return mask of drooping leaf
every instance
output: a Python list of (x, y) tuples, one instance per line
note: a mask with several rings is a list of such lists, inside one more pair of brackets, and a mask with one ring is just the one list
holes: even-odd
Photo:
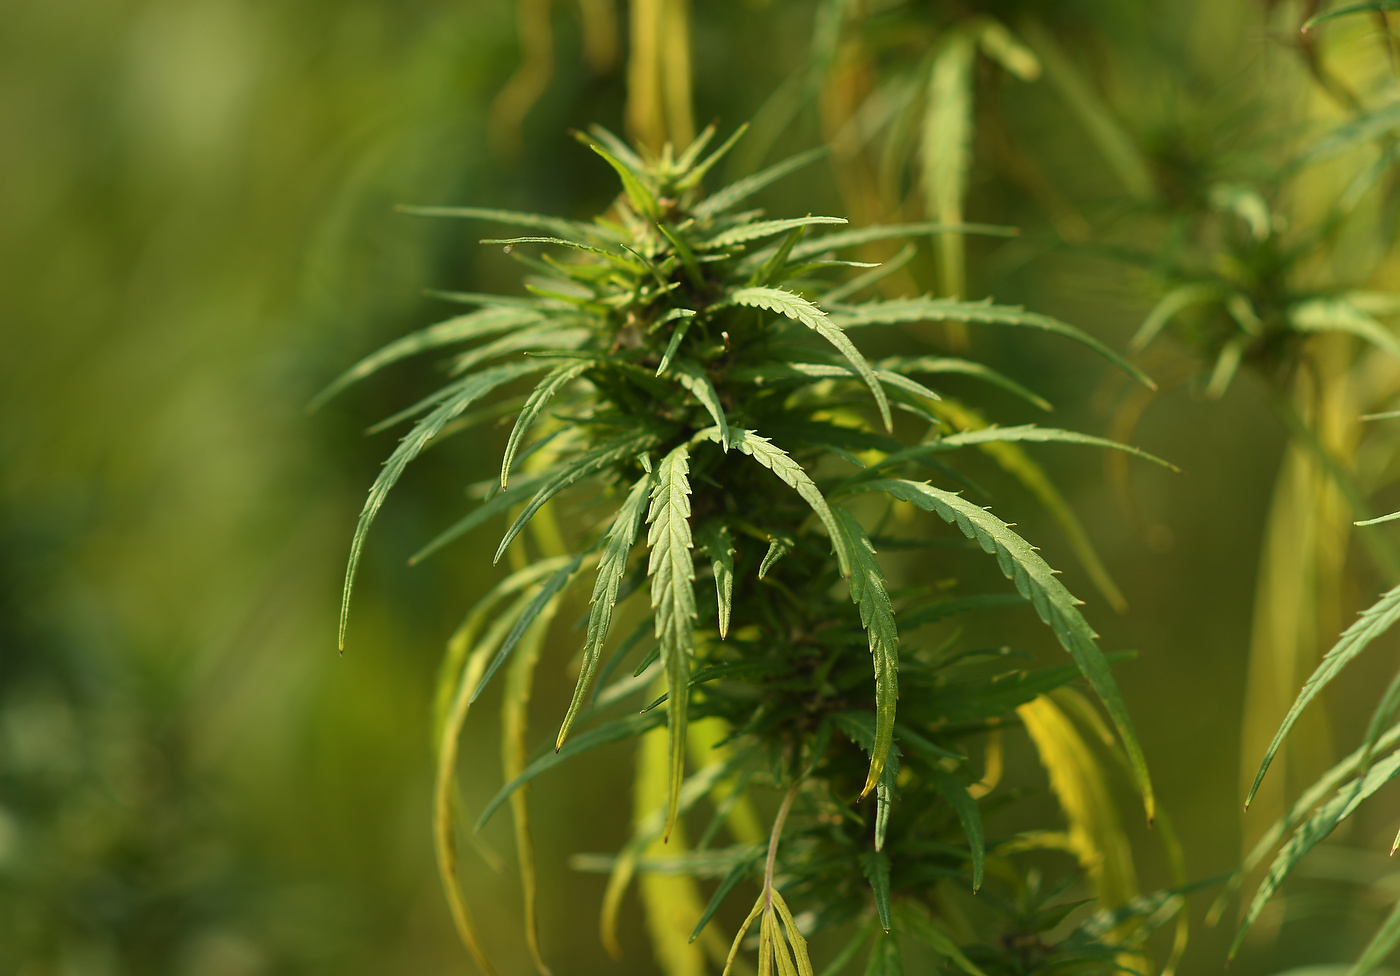
[(868, 851), (861, 854), (859, 859), (864, 874), (870, 884), (874, 899), (880, 924), (886, 934), (890, 932), (892, 924), (890, 898), (890, 862), (888, 856), (882, 852)]
[(373, 484), (358, 520), (352, 543), (343, 591), (339, 628), (339, 646), (344, 647), (350, 600), (355, 574), (368, 530), (388, 494), (406, 467), (447, 423), (467, 408), (473, 402), (512, 380), (541, 369), (538, 363), (518, 363), (496, 367), (470, 377), (455, 385), (452, 393), (446, 396), (435, 409), (420, 421), (393, 452)]
[(400, 212), (421, 216), (477, 219), (514, 226), (545, 230), (562, 237), (586, 236), (591, 230), (587, 225), (552, 216), (491, 208), (439, 206), (399, 205), (394, 208)]
[(673, 372), (677, 381), (699, 402), (714, 421), (720, 432), (720, 444), (726, 452), (729, 448), (729, 429), (725, 413), (714, 385), (705, 370), (697, 363), (692, 360), (679, 360), (674, 364)]
[(997, 517), (955, 494), (924, 484), (908, 481), (880, 480), (857, 485), (857, 491), (880, 491), (934, 513), (947, 522), (957, 525), (966, 537), (976, 540), (987, 553), (994, 554), (1003, 573), (1014, 582), (1019, 592), (1033, 603), (1040, 618), (1051, 628), (1061, 645), (1068, 651), (1109, 712), (1121, 738), (1150, 823), (1155, 813), (1155, 800), (1145, 759), (1120, 693), (1097, 642), (1097, 636), (1077, 608), (1080, 602), (1061, 584), (1047, 564), (1029, 544)]
[(995, 442), (1065, 443), (1101, 447), (1124, 452), (1179, 473), (1180, 469), (1173, 464), (1135, 447), (1105, 438), (1071, 431), (1026, 424), (1005, 428), (994, 425), (960, 432), (942, 437), (923, 447), (934, 448), (951, 448)]
[(866, 631), (873, 662), (876, 688), (876, 727), (869, 772), (861, 795), (867, 795), (880, 781), (892, 743), (898, 692), (898, 634), (892, 606), (874, 548), (860, 523), (850, 511), (841, 505), (832, 505), (845, 545), (851, 553), (852, 571), (848, 579), (852, 600), (859, 606), (862, 625)]
[(545, 584), (517, 620), (478, 683), (471, 700), (473, 704), (499, 668), (504, 664), (536, 619), (550, 607), (551, 603), (568, 584), (581, 565), (584, 556), (581, 552), (562, 566)]
[(671, 765), (666, 834), (672, 831), (679, 813), (679, 793), (683, 776), (691, 656), (694, 651), (693, 628), (697, 614), (693, 585), (692, 537), (689, 522), (690, 513), (689, 452), (684, 443), (668, 453), (659, 466), (647, 518), (650, 527), (647, 540), (651, 553), (648, 566), (656, 636), (660, 642), (662, 662), (666, 672), (668, 692), (666, 715), (669, 728)]
[(1345, 667), (1400, 618), (1400, 585), (1386, 593), (1374, 604), (1361, 613), (1358, 619), (1343, 633), (1338, 641), (1328, 652), (1303, 687), (1270, 743), (1246, 799), (1247, 809), (1280, 746), (1305, 708)]
[(869, 325), (948, 321), (1030, 328), (1068, 338), (1088, 347), (1148, 388), (1155, 389), (1155, 383), (1140, 369), (1123, 358), (1099, 340), (1083, 331), (1049, 316), (1027, 311), (1019, 307), (994, 305), (990, 299), (978, 301), (961, 301), (950, 299), (935, 299), (926, 296), (921, 298), (873, 301), (859, 305), (834, 307), (830, 313), (831, 321), (842, 329)]
[(910, 907), (899, 914), (899, 925), (918, 940), (926, 944), (937, 953), (947, 959), (969, 976), (987, 976), (984, 972), (970, 960), (949, 935), (920, 913)]
[(985, 839), (979, 810), (976, 803), (963, 784), (951, 774), (937, 767), (933, 767), (933, 783), (955, 812), (969, 843), (973, 869), (972, 891), (976, 892), (981, 887), (985, 869)]
[(1179, 286), (1162, 297), (1149, 313), (1129, 343), (1129, 349), (1136, 353), (1146, 348), (1168, 323), (1180, 312), (1191, 306), (1220, 300), (1222, 296), (1217, 284), (1197, 282)]
[(835, 325), (823, 310), (792, 292), (768, 287), (749, 287), (732, 292), (729, 299), (736, 304), (770, 310), (800, 323), (815, 331), (835, 347), (857, 371), (872, 392), (886, 429), (893, 429), (888, 401), (878, 378), (869, 363), (839, 327)]
[(589, 686), (597, 669), (602, 650), (607, 637), (622, 580), (626, 572), (630, 551), (639, 530), (651, 486), (651, 474), (646, 474), (635, 483), (615, 516), (606, 536), (592, 597), (582, 664), (574, 693), (556, 740), (556, 752), (562, 747), (580, 711)]
[(700, 535), (700, 541), (711, 560), (716, 587), (717, 601), (718, 629), (721, 640), (727, 637), (732, 607), (734, 578), (734, 548), (732, 535), (727, 525), (709, 525)]
[(509, 436), (503, 456), (500, 479), (502, 490), (507, 487), (509, 474), (522, 441), (550, 401), (557, 393), (594, 364), (590, 359), (558, 366), (537, 385), (519, 414)]
[(622, 459), (634, 456), (650, 447), (656, 436), (646, 431), (619, 436), (589, 450), (563, 466), (561, 470), (540, 487), (507, 531), (495, 554), (494, 561), (498, 562), (511, 543), (540, 508), (559, 492), (586, 477), (602, 470)]
[(692, 942), (699, 936), (727, 897), (740, 882), (751, 873), (762, 858), (761, 852), (755, 852), (752, 856), (735, 864), (720, 882), (690, 936)]
[(914, 374), (958, 374), (970, 376), (995, 385), (1017, 396), (1042, 410), (1050, 412), (1054, 407), (1046, 400), (1012, 379), (978, 362), (954, 357), (919, 356), (915, 357), (893, 357), (883, 360), (876, 365), (883, 370), (891, 370), (905, 375)]
[(1362, 339), (1400, 359), (1400, 340), (1378, 320), (1367, 314), (1345, 299), (1336, 297), (1312, 299), (1293, 305), (1287, 313), (1289, 323), (1295, 330), (1303, 332), (1318, 332), (1331, 331), (1347, 333)]

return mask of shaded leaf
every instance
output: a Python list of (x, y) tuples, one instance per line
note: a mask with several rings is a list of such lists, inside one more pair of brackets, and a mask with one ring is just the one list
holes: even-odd
[(509, 473), (521, 442), (555, 394), (557, 393), (595, 363), (591, 359), (561, 365), (545, 377), (536, 387), (523, 407), (510, 433), (503, 457), (500, 478), (501, 489), (507, 488)]

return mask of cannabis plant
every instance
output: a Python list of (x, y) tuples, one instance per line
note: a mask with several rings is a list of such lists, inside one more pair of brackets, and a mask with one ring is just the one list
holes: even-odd
[[(632, 839), (617, 856), (582, 856), (576, 866), (609, 872), (603, 935), (612, 945), (620, 896), (638, 871), (685, 881), (668, 896), (684, 909), (699, 877), (720, 880), (662, 958), (708, 946), (728, 972), (755, 930), (760, 973), (812, 974), (806, 935), (844, 925), (850, 937), (830, 973), (869, 949), (868, 973), (900, 973), (900, 932), (969, 974), (1113, 971), (1144, 932), (1180, 907), (1174, 893), (1134, 900), (1125, 886), (1096, 913), (1068, 922), (1073, 871), (1054, 884), (1021, 860), (1038, 847), (1085, 853), (1085, 838), (1049, 831), (998, 837), (984, 828), (982, 806), (997, 801), (1000, 728), (1023, 722), (1041, 744), (1083, 749), (1069, 712), (1107, 732), (1096, 711), (1068, 685), (1082, 677), (1106, 709), (1151, 819), (1155, 804), (1145, 761), (1104, 653), (1074, 598), (1030, 543), (971, 497), (951, 458), (970, 445), (1057, 441), (1139, 451), (1098, 437), (1032, 425), (972, 425), (973, 412), (925, 384), (949, 373), (984, 380), (1040, 404), (1021, 384), (969, 359), (925, 354), (869, 361), (851, 335), (891, 324), (951, 321), (1032, 329), (1080, 341), (1144, 383), (1150, 380), (1095, 339), (1064, 323), (1017, 307), (946, 299), (857, 300), (889, 270), (841, 257), (867, 241), (989, 229), (925, 224), (844, 228), (841, 217), (768, 218), (745, 201), (821, 154), (803, 153), (707, 195), (702, 182), (743, 131), (706, 156), (713, 126), (681, 153), (636, 151), (601, 128), (585, 141), (618, 175), (624, 192), (592, 223), (482, 208), (418, 208), (424, 212), (524, 228), (530, 235), (490, 238), (526, 266), (525, 295), (444, 294), (476, 309), (401, 339), (351, 368), (325, 395), (408, 355), (454, 347), (447, 384), (384, 423), (414, 422), (373, 485), (353, 538), (341, 624), (342, 647), (354, 575), (371, 522), (409, 461), (454, 431), (514, 414), (498, 473), (473, 488), (480, 504), (426, 547), (422, 556), (503, 516), (510, 521), (493, 555), (514, 570), (478, 602), (448, 646), (437, 695), (436, 847), (457, 928), (483, 970), (492, 972), (456, 878), (457, 743), (471, 705), (502, 669), (505, 785), (479, 815), (478, 826), (509, 804), (525, 883), (527, 936), (540, 969), (525, 784), (597, 745), (638, 740), (638, 808)], [(549, 744), (531, 759), (526, 739), (532, 681), (552, 622), (580, 581), (591, 586), (572, 699)], [(1032, 668), (1007, 648), (964, 647), (939, 623), (966, 612), (1027, 604), (1051, 630), (1073, 662)], [(954, 540), (915, 520), (919, 511), (937, 516), (967, 548), (989, 554), (1012, 585), (1005, 593), (953, 593), (941, 584), (961, 558)], [(727, 952), (715, 946), (716, 910), (743, 884), (757, 889)], [(1081, 857), (1096, 884), (1107, 869), (1103, 858)], [(890, 586), (891, 565), (910, 585)]]

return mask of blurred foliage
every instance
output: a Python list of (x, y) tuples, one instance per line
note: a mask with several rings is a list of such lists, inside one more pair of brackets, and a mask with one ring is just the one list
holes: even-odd
[[(833, 143), (840, 199), (823, 168), (772, 192), (773, 211), (834, 213), (909, 217), (954, 197), (929, 195), (913, 130), (895, 154), (886, 128), (848, 153), (840, 140), (901, 84), (926, 92), (940, 45), (981, 44), (960, 66), (967, 150), (961, 215), (1025, 228), (1017, 242), (966, 239), (964, 294), (1033, 305), (1123, 349), (1163, 295), (1203, 280), (1245, 292), (1257, 314), (1344, 291), (1395, 292), (1394, 183), (1382, 177), (1312, 252), (1270, 248), (1309, 233), (1379, 157), (1372, 138), (1301, 173), (1287, 170), (1298, 145), (1388, 103), (1394, 29), (1371, 11), (1297, 32), (1312, 3), (810, 3), (457, 3), (19, 0), (0, 12), (0, 481), (0, 970), (28, 974), (438, 972), (465, 965), (432, 872), (428, 701), (440, 648), (488, 579), (468, 551), (405, 572), (400, 563), (457, 510), (470, 466), (447, 451), (426, 453), (382, 517), (362, 572), (355, 645), (337, 661), (332, 640), (344, 537), (385, 449), (358, 432), (411, 397), (430, 371), (407, 366), (309, 421), (302, 405), (350, 359), (441, 314), (421, 287), (505, 288), (507, 265), (454, 228), (391, 213), (395, 202), (492, 204), (586, 217), (612, 197), (607, 174), (580, 163), (563, 134), (568, 126), (642, 124), (626, 107), (631, 15), (689, 9), (694, 117), (756, 121), (728, 176), (757, 169), (775, 144)], [(1348, 335), (1239, 344), (1241, 369), (1216, 402), (1205, 398), (1222, 353), (1244, 328), (1225, 296), (1184, 311), (1143, 357), (1162, 395), (1134, 394), (1050, 344), (970, 335), (975, 354), (1057, 404), (1056, 425), (1128, 438), (1186, 468), (1185, 480), (1146, 470), (1110, 481), (1047, 453), (1035, 456), (1080, 524), (1080, 540), (992, 456), (970, 470), (1080, 594), (1121, 592), (1127, 615), (1089, 606), (1106, 645), (1142, 652), (1116, 671), (1195, 879), (1234, 869), (1243, 843), (1236, 802), (1306, 674), (1383, 576), (1346, 526), (1357, 516), (1324, 457), (1348, 467), (1374, 512), (1394, 510), (1394, 424), (1356, 425), (1363, 411), (1393, 405), (1393, 367)], [(1252, 974), (1355, 959), (1394, 898), (1384, 853), (1396, 828), (1392, 785), (1312, 852), (1257, 921), (1231, 971)], [(633, 776), (617, 753), (534, 785), (535, 831), (542, 863), (621, 846)], [(584, 972), (655, 970), (644, 931), (621, 928), (622, 963), (608, 962), (595, 932), (601, 879), (551, 870), (538, 895), (545, 955)], [(1276, 809), (1336, 760), (1328, 741), (1363, 741), (1376, 688), (1390, 680), (1393, 634), (1331, 684), (1313, 730), (1292, 736)], [(473, 906), (502, 969), (528, 972), (516, 882), (464, 848)], [(1007, 737), (1004, 777), (1037, 787), (996, 815), (1007, 834), (1054, 819), (1053, 790), (1030, 747)], [(528, 57), (516, 34), (525, 16), (550, 26), (549, 68), (534, 103), (509, 115), (501, 96)], [(543, 715), (568, 703), (570, 641), (546, 649), (535, 696)], [(948, 253), (919, 247), (890, 287), (952, 290)], [(1142, 889), (1173, 883), (1156, 839), (1125, 820)], [(1037, 57), (1042, 73), (1008, 71), (976, 32), (995, 21)], [(1234, 930), (1197, 930), (1180, 971), (1217, 971)], [(1007, 618), (967, 636), (1040, 648), (1033, 622)], [(813, 43), (833, 36), (854, 83), (822, 70)], [(1045, 889), (1029, 874), (1013, 902), (1033, 922)], [(1329, 454), (1279, 422), (1281, 395)], [(1291, 373), (1269, 356), (1287, 347), (1307, 366)], [(507, 431), (487, 430), (481, 450), (498, 451)], [(879, 183), (886, 155), (903, 169)], [(471, 737), (494, 754), (493, 731)]]

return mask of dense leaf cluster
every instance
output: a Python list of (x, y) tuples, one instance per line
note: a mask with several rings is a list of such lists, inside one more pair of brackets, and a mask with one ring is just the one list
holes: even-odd
[[(742, 205), (762, 188), (817, 157), (803, 153), (706, 196), (701, 181), (742, 132), (706, 156), (712, 128), (681, 154), (650, 158), (598, 129), (590, 147), (616, 171), (624, 191), (608, 214), (590, 223), (471, 207), (430, 211), (524, 228), (531, 235), (491, 239), (525, 264), (527, 297), (451, 294), (477, 309), (402, 339), (350, 369), (327, 394), (409, 354), (454, 347), (449, 383), (390, 420), (415, 420), (372, 488), (353, 540), (345, 602), (370, 522), (407, 464), (433, 440), (508, 410), (517, 413), (498, 476), (482, 488), (480, 504), (423, 550), (425, 554), (502, 515), (511, 517), (495, 559), (517, 551), (516, 571), (480, 601), (448, 650), (439, 697), (438, 848), (457, 925), (488, 972), (455, 877), (453, 780), (458, 736), (469, 707), (500, 668), (507, 669), (507, 727), (521, 733), (518, 748), (507, 747), (507, 783), (478, 821), (509, 802), (523, 849), (529, 844), (522, 785), (588, 749), (667, 726), (667, 787), (654, 817), (640, 819), (631, 845), (598, 865), (611, 873), (608, 914), (649, 844), (708, 802), (713, 816), (692, 849), (669, 856), (665, 870), (721, 879), (695, 935), (738, 884), (756, 882), (759, 896), (728, 957), (732, 963), (750, 926), (757, 926), (761, 972), (811, 973), (804, 932), (855, 922), (847, 961), (870, 945), (869, 972), (899, 973), (899, 942), (881, 934), (900, 930), (970, 974), (1113, 970), (1125, 919), (1161, 913), (1162, 903), (1134, 905), (1065, 930), (1061, 892), (1004, 865), (1034, 839), (986, 837), (972, 746), (1026, 703), (1082, 675), (1108, 709), (1151, 817), (1153, 798), (1141, 750), (1095, 634), (1049, 566), (1009, 525), (957, 492), (962, 480), (944, 457), (969, 446), (1002, 441), (1057, 441), (1122, 447), (1098, 438), (1034, 425), (957, 430), (937, 413), (939, 374), (973, 375), (1040, 402), (1016, 383), (971, 360), (928, 355), (869, 362), (849, 336), (853, 330), (887, 324), (950, 321), (1032, 328), (1083, 342), (1150, 383), (1096, 340), (1057, 320), (1009, 306), (945, 299), (853, 300), (891, 269), (849, 260), (851, 249), (876, 240), (948, 232), (941, 224), (840, 228), (840, 217), (773, 219)], [(522, 719), (544, 635), (572, 585), (592, 582), (577, 686), (552, 748), (526, 762)], [(1026, 672), (1006, 650), (967, 650), (926, 638), (925, 628), (965, 611), (1030, 603), (1074, 662)], [(991, 554), (1016, 592), (954, 596), (925, 585), (892, 590), (877, 550), (934, 551), (951, 543)], [(764, 794), (783, 797), (766, 840), (734, 827), (737, 811)], [(950, 883), (973, 892), (995, 877), (963, 921), (946, 916), (932, 894)], [(703, 718), (726, 731), (687, 777), (687, 727)], [(896, 507), (932, 513), (959, 531), (948, 538), (897, 530)], [(829, 273), (850, 266), (862, 270), (840, 284)], [(501, 407), (469, 408), (502, 391)]]

